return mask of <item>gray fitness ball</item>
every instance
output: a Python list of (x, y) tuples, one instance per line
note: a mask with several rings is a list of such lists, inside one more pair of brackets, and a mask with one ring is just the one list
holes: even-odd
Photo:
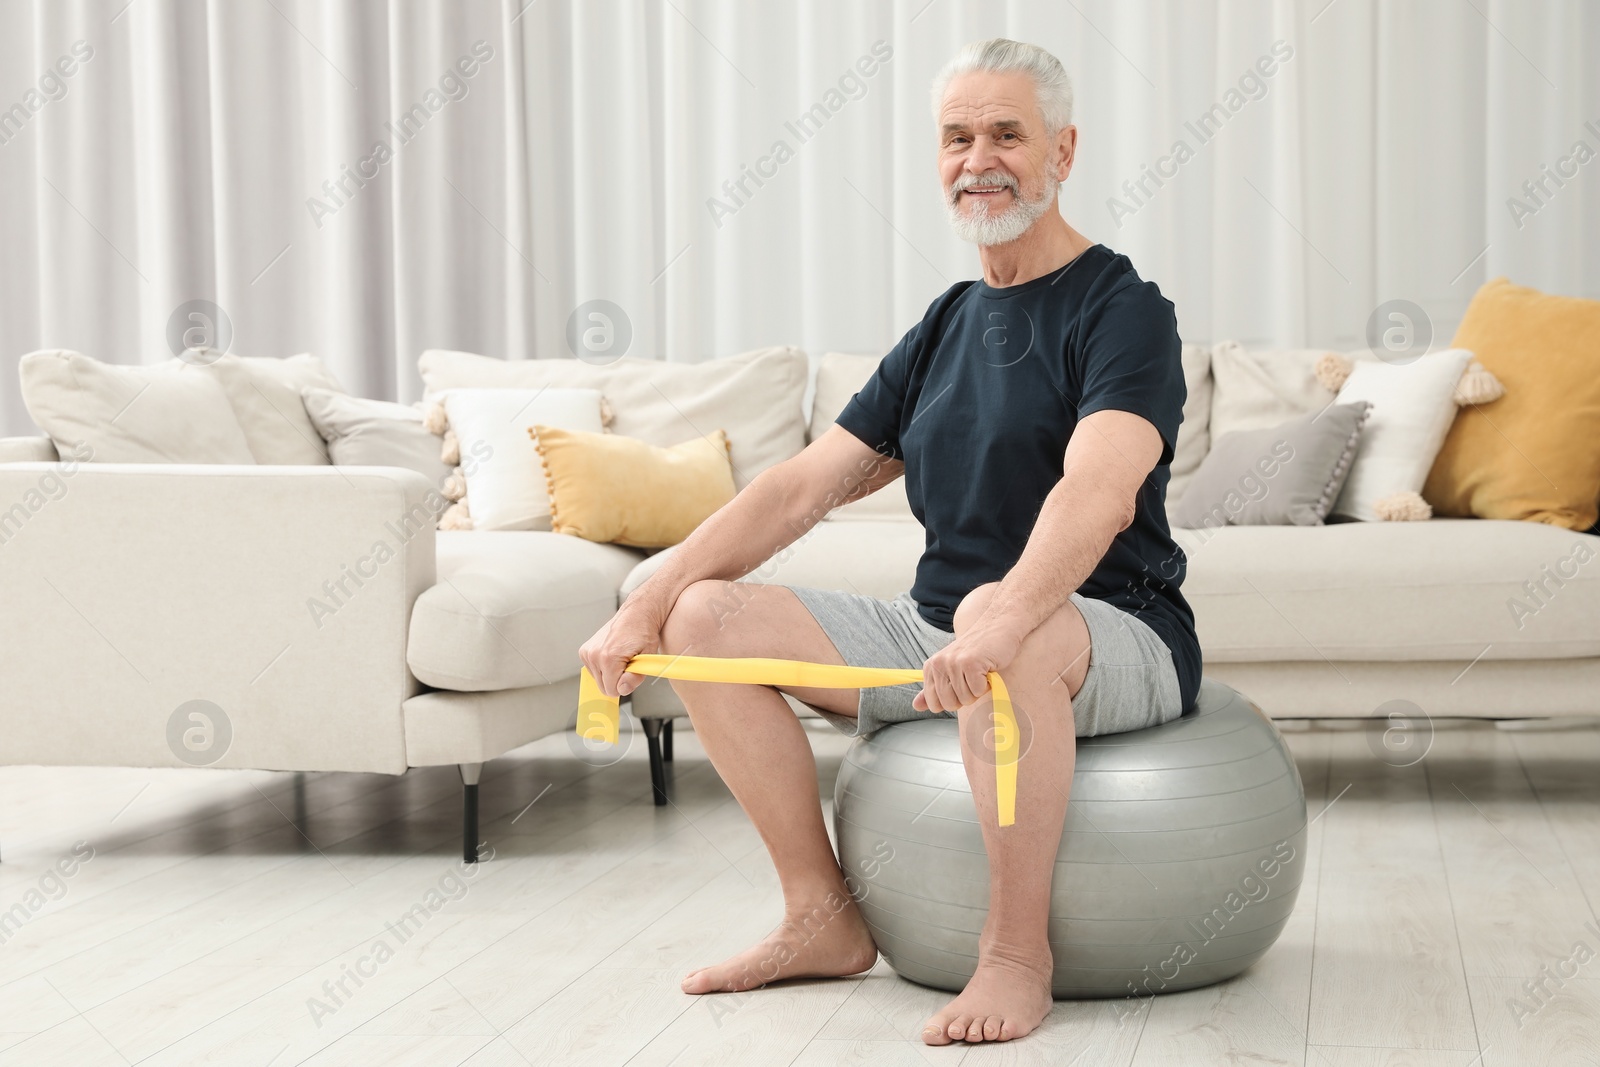
[[(1235, 976), (1266, 953), (1292, 913), (1304, 869), (1307, 817), (1303, 785), (1283, 737), (1260, 709), (1226, 685), (1204, 679), (1194, 709), (1178, 719), (1150, 729), (1078, 739), (1076, 766), (1053, 882), (1049, 935), (1055, 962), (1053, 986), (1057, 998), (1143, 996), (1204, 986)], [(973, 974), (988, 903), (988, 861), (959, 747), (956, 720), (940, 717), (891, 725), (850, 746), (835, 787), (835, 827), (841, 863), (879, 949), (898, 975), (926, 986), (959, 991)]]

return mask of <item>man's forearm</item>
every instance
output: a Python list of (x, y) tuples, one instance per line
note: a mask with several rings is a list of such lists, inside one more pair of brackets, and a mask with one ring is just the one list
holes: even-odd
[(1047, 496), (1022, 555), (1000, 583), (979, 623), (1004, 625), (1023, 638), (1056, 612), (1094, 571), (1118, 533), (1132, 521), (1131, 504), (1123, 501), (1082, 470), (1063, 476)]
[(699, 525), (662, 566), (629, 596), (665, 617), (683, 590), (696, 581), (706, 579), (733, 580), (744, 576), (806, 533), (823, 514), (796, 513), (797, 494), (773, 468), (758, 475), (736, 497)]

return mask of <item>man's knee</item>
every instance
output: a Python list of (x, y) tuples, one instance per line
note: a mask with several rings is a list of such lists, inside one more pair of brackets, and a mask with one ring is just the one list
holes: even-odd
[(1042, 678), (1048, 677), (1051, 682), (1066, 685), (1068, 696), (1074, 696), (1080, 688), (1086, 675), (1090, 658), (1090, 635), (1086, 620), (1076, 606), (1070, 600), (1025, 638), (1019, 650), (1016, 662), (1019, 668)]
[[(1077, 607), (1070, 600), (1024, 638), (1010, 669), (1020, 673), (1047, 675), (1068, 685), (1072, 694), (1081, 687), (1089, 659), (1090, 637), (1086, 622)], [(960, 602), (954, 616), (955, 631), (959, 634), (973, 626), (984, 615), (1000, 584), (995, 582), (977, 586)]]
[(691, 584), (679, 595), (662, 628), (661, 634), (663, 651), (669, 654), (681, 654), (691, 651), (703, 655), (714, 654), (715, 645), (732, 617), (743, 604), (741, 583), (718, 580), (700, 580)]
[(958, 605), (953, 617), (953, 624), (956, 633), (964, 632), (980, 619), (992, 600), (999, 586), (999, 582), (991, 582), (976, 587), (963, 597)]

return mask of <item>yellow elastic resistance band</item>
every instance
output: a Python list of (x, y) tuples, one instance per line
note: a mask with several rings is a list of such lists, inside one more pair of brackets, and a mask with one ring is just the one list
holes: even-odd
[[(823, 688), (871, 688), (923, 681), (922, 670), (844, 666), (782, 659), (693, 657), (645, 654), (632, 657), (625, 669), (629, 673), (682, 680)], [(993, 695), (996, 781), (999, 826), (1014, 824), (1017, 768), (1020, 735), (1007, 689), (998, 672), (989, 672), (987, 676)], [(619, 699), (605, 696), (586, 667), (581, 670), (577, 730), (584, 739), (616, 744), (620, 737)]]

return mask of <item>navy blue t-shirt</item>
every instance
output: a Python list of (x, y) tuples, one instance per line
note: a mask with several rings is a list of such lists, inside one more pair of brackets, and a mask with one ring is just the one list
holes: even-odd
[(1170, 646), (1186, 711), (1200, 687), (1201, 657), (1191, 609), (1179, 591), (1188, 561), (1171, 536), (1163, 503), (1186, 394), (1174, 309), (1154, 283), (1141, 280), (1127, 258), (1097, 243), (1061, 269), (1020, 284), (997, 289), (980, 280), (959, 282), (937, 298), (839, 414), (837, 422), (877, 452), (902, 461), (911, 510), (925, 528), (926, 544), (911, 593), (926, 621), (950, 633), (960, 599), (977, 586), (1003, 578), (1020, 557), (1047, 495), (1062, 477), (1065, 448), (1080, 419), (1103, 408), (1130, 411), (1153, 423), (1163, 440), (1161, 457), (1138, 491), (1136, 519), (1115, 540), (1078, 592), (1133, 612)]

